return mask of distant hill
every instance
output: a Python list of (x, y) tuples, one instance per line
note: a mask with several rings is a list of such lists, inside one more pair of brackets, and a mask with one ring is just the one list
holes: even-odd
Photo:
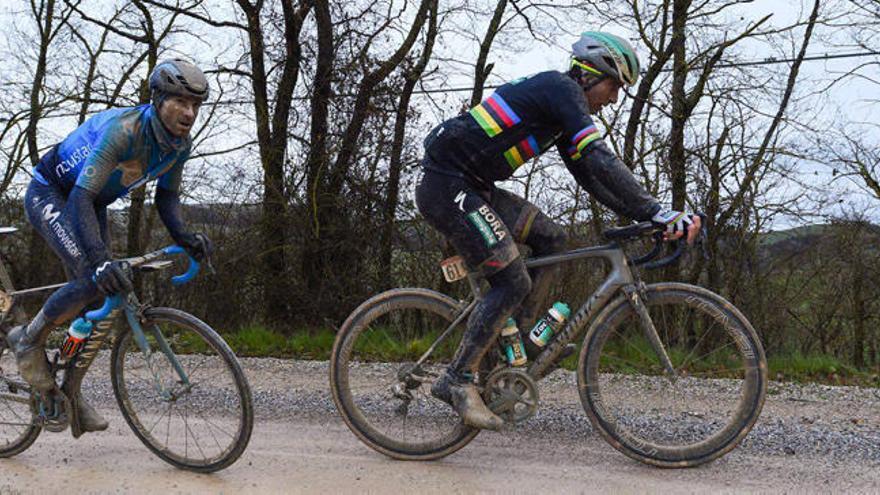
[[(760, 249), (768, 256), (772, 257), (787, 256), (803, 252), (825, 241), (830, 241), (836, 236), (847, 236), (846, 229), (853, 229), (852, 225), (841, 223), (816, 224), (797, 227), (790, 229), (769, 232), (762, 235), (759, 240)], [(870, 224), (859, 225), (868, 229), (869, 237), (873, 242), (864, 247), (870, 249), (880, 249), (880, 225)]]

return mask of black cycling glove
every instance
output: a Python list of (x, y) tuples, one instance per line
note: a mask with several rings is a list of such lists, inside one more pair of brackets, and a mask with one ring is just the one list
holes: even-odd
[(202, 233), (185, 233), (178, 236), (177, 243), (186, 250), (187, 254), (200, 263), (211, 257), (213, 253), (213, 245), (208, 237)]
[(118, 294), (133, 291), (133, 286), (128, 271), (128, 262), (120, 260), (108, 260), (99, 264), (94, 272), (93, 279), (99, 288), (104, 294), (109, 295)]

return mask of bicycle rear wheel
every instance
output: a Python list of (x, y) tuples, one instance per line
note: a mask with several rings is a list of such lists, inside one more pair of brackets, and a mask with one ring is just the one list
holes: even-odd
[[(5, 344), (0, 344), (0, 458), (12, 457), (28, 449), (38, 437), (42, 430), (36, 423), (36, 417), (33, 410), (31, 395), (28, 387), (17, 373), (17, 369), (14, 356), (5, 349)], [(0, 333), (0, 340), (5, 337)]]
[(674, 377), (667, 374), (645, 335), (637, 315), (628, 301), (621, 297), (611, 302), (596, 319), (587, 335), (580, 355), (578, 377), (581, 400), (594, 426), (612, 446), (634, 459), (663, 467), (689, 467), (713, 461), (735, 447), (752, 428), (763, 406), (767, 385), (767, 368), (763, 348), (754, 329), (738, 310), (718, 295), (699, 287), (675, 282), (647, 286), (643, 299), (662, 343), (674, 367)]
[(480, 430), (464, 425), (450, 406), (430, 396), (430, 386), (448, 364), (461, 338), (464, 322), (444, 340), (420, 368), (413, 371), (414, 364), (462, 310), (456, 301), (442, 294), (424, 289), (395, 289), (378, 295), (365, 302), (350, 315), (338, 332), (331, 357), (330, 380), (336, 406), (349, 428), (368, 446), (395, 459), (408, 460), (429, 460), (441, 458), (462, 448), (478, 434)]
[[(111, 378), (118, 403), (128, 424), (141, 441), (156, 455), (176, 467), (197, 472), (213, 472), (227, 467), (236, 461), (247, 447), (253, 427), (253, 411), (251, 390), (239, 362), (230, 348), (214, 330), (193, 316), (171, 308), (150, 308), (144, 312), (144, 319), (141, 323), (151, 351), (149, 364), (129, 328), (117, 337), (111, 355)], [(152, 328), (158, 328), (188, 378), (189, 385), (185, 384), (169, 358), (162, 350)]]

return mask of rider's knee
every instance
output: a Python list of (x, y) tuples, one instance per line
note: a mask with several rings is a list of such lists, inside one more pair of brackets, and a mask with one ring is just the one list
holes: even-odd
[(558, 253), (565, 250), (569, 239), (569, 237), (565, 229), (558, 225), (554, 224), (554, 228), (549, 236), (547, 246), (551, 253)]
[(74, 317), (85, 307), (90, 304), (100, 300), (102, 294), (95, 283), (91, 278), (79, 278), (72, 281), (54, 293), (47, 301), (44, 306), (44, 310), (49, 317), (54, 321), (61, 322), (68, 321)]

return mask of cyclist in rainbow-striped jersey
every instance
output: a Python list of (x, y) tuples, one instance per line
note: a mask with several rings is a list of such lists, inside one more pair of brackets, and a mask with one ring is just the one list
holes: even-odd
[(520, 329), (528, 329), (542, 308), (552, 282), (554, 267), (527, 270), (515, 244), (527, 244), (537, 256), (563, 251), (567, 240), (565, 231), (531, 203), (514, 194), (495, 187), (494, 182), (508, 179), (522, 164), (554, 147), (579, 185), (618, 214), (640, 221), (650, 220), (666, 226), (670, 237), (679, 238), (686, 232), (691, 243), (700, 229), (700, 217), (684, 212), (664, 210), (605, 144), (591, 116), (610, 103), (617, 103), (620, 88), (636, 84), (640, 65), (631, 45), (616, 35), (586, 31), (574, 45), (568, 72), (547, 71), (504, 84), (475, 108), (437, 126), (425, 140), (424, 175), (415, 193), (418, 207), (428, 223), (444, 235), (463, 258), (469, 270), (483, 274), (491, 285), (470, 316), (462, 341), (446, 372), (432, 385), (432, 394), (451, 405), (469, 426), (498, 430), (504, 422), (487, 408), (473, 382), (476, 369), (514, 309), (525, 299), (515, 317)]

